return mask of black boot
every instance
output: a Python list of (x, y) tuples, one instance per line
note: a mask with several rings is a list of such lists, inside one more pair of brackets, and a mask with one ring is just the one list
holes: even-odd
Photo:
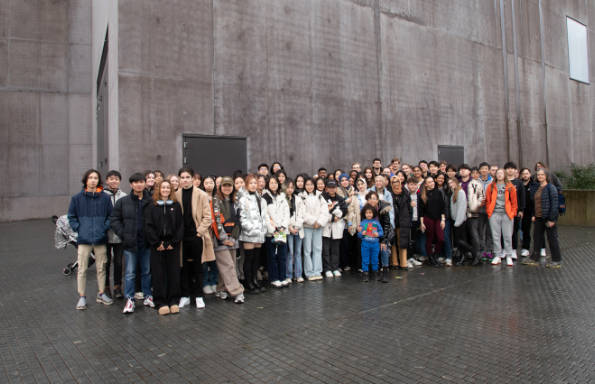
[(478, 254), (476, 254), (473, 260), (472, 265), (472, 266), (476, 266), (481, 265), (481, 257), (478, 252)]
[(363, 272), (362, 275), (362, 282), (368, 282), (369, 280), (369, 276), (368, 272)]
[(388, 268), (384, 268), (382, 272), (382, 278), (379, 280), (383, 283), (388, 283), (389, 281), (389, 272)]
[(388, 268), (384, 267), (382, 268), (377, 272), (376, 277), (376, 281), (382, 281), (383, 275), (384, 270)]

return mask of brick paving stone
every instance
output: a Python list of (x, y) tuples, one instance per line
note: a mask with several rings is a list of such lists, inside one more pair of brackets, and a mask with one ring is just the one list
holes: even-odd
[(183, 309), (179, 316), (158, 317), (156, 311), (139, 305), (132, 316), (121, 315), (122, 301), (108, 307), (95, 303), (96, 284), (94, 267), (88, 272), (88, 311), (76, 311), (76, 278), (62, 275), (61, 270), (76, 255), (73, 248), (58, 251), (53, 248), (53, 226), (48, 219), (0, 224), (1, 241), (0, 296), (0, 382), (19, 383), (265, 383), (474, 383), (497, 382), (583, 383), (595, 382), (595, 288), (594, 277), (595, 228), (560, 227), (564, 264), (561, 270), (516, 266), (512, 268), (491, 266), (438, 269), (422, 267), (410, 272), (392, 272), (390, 284), (361, 283), (356, 275), (346, 274), (340, 279), (313, 283), (295, 284), (290, 288), (248, 296), (244, 306), (207, 297), (205, 310)]

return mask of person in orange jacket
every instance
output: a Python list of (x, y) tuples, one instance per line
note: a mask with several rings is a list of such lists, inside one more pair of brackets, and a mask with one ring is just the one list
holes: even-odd
[[(493, 242), (494, 257), (492, 261), (492, 265), (497, 265), (501, 263), (501, 258), (505, 256), (507, 266), (513, 266), (512, 253), (512, 235), (514, 224), (514, 218), (517, 214), (518, 206), (516, 190), (514, 186), (506, 177), (504, 169), (500, 168), (496, 172), (494, 181), (486, 188), (486, 210), (489, 220)], [(504, 251), (502, 250), (501, 239), (501, 234), (504, 241)]]

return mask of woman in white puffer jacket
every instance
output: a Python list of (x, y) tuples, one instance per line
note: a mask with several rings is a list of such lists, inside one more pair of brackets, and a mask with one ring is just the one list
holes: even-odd
[(272, 286), (278, 288), (289, 285), (285, 279), (286, 273), (287, 237), (289, 222), (289, 206), (286, 197), (280, 190), (281, 184), (276, 176), (272, 176), (268, 181), (267, 192), (263, 194), (263, 198), (267, 203), (266, 215), (267, 235), (267, 252), (268, 276)]
[(326, 201), (322, 196), (320, 192), (316, 191), (314, 180), (310, 178), (305, 181), (305, 190), (301, 195), (304, 204), (303, 223), (304, 232), (303, 247), (304, 254), (303, 255), (304, 273), (308, 280), (322, 280), (322, 233), (323, 229), (331, 219)]
[(253, 292), (258, 288), (258, 284), (256, 280), (256, 274), (258, 266), (258, 257), (260, 249), (265, 240), (265, 236), (267, 232), (266, 221), (266, 215), (267, 203), (257, 194), (257, 180), (255, 175), (250, 174), (246, 176), (245, 183), (246, 190), (239, 200), (239, 207), (241, 231), (239, 239), (243, 243), (244, 251), (244, 266), (243, 266), (246, 288), (248, 292)]
[(302, 276), (303, 272), (302, 265), (302, 243), (304, 236), (303, 224), (304, 204), (302, 197), (295, 193), (295, 184), (293, 180), (288, 180), (284, 191), (287, 199), (290, 211), (290, 216), (288, 230), (288, 251), (286, 276), (286, 280), (288, 284), (294, 279), (299, 283), (304, 281)]

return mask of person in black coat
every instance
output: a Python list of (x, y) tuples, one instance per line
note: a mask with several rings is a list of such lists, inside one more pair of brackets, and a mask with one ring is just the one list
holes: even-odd
[(400, 270), (408, 270), (407, 249), (409, 245), (412, 222), (412, 211), (410, 194), (403, 187), (401, 181), (397, 179), (393, 181), (391, 186), (392, 190), (395, 222), (395, 232), (399, 234), (395, 237), (395, 241), (398, 248)]
[(169, 181), (165, 180), (156, 185), (152, 201), (145, 210), (145, 233), (151, 252), (151, 267), (154, 301), (160, 315), (174, 314), (179, 313), (178, 303), (180, 298), (180, 259), (179, 246), (184, 234), (183, 218), (180, 204), (176, 200), (175, 194)]

